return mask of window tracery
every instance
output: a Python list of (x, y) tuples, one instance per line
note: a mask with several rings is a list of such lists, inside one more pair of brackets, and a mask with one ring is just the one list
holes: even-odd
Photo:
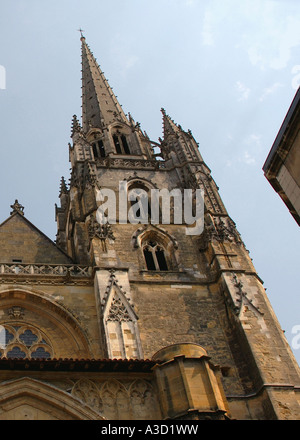
[(165, 254), (165, 250), (164, 249), (157, 241), (149, 240), (143, 244), (143, 252), (147, 268), (149, 270), (167, 271), (168, 270), (168, 266)]
[(37, 359), (47, 359), (53, 357), (53, 351), (50, 344), (45, 336), (40, 330), (31, 326), (17, 323), (8, 325), (6, 324), (0, 325), (0, 358), (6, 358), (11, 359), (15, 358), (22, 359), (28, 358)]
[(178, 253), (178, 244), (174, 237), (165, 230), (148, 224), (146, 227), (138, 229), (134, 234), (132, 243), (135, 248), (140, 248), (141, 250), (144, 269), (145, 268), (150, 271), (175, 271), (180, 270), (180, 267)]

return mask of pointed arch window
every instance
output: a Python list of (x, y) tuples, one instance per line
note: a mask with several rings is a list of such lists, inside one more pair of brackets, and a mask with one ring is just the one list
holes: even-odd
[(148, 270), (159, 271), (168, 271), (168, 266), (164, 248), (156, 241), (148, 240), (143, 246), (143, 252), (146, 264)]
[(92, 145), (93, 152), (94, 156), (95, 159), (99, 158), (103, 158), (106, 156), (105, 151), (104, 145), (102, 140), (98, 140), (97, 142), (93, 142)]
[(125, 154), (129, 155), (130, 153), (130, 151), (126, 136), (123, 134), (114, 134), (113, 137), (114, 143), (116, 150), (117, 154)]
[(143, 228), (139, 228), (132, 237), (132, 242), (135, 248), (140, 248), (141, 254), (140, 261), (144, 263), (141, 264), (141, 270), (155, 271), (159, 272), (160, 271), (180, 271), (178, 249), (177, 240), (166, 231), (155, 226), (148, 225)]

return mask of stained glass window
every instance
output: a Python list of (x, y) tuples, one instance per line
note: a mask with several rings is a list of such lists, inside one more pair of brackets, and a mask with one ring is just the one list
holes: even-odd
[(46, 359), (51, 358), (51, 357), (50, 353), (46, 351), (44, 347), (38, 347), (35, 351), (31, 353), (31, 358), (38, 359)]
[(0, 324), (0, 358), (11, 358), (22, 359), (26, 358), (45, 359), (51, 358), (53, 355), (53, 351), (47, 337), (38, 329), (28, 325)]
[(29, 347), (31, 346), (37, 341), (38, 337), (38, 336), (31, 331), (32, 330), (26, 329), (19, 337), (20, 341), (22, 341), (25, 345)]
[(19, 348), (21, 347), (16, 346), (11, 349), (13, 350), (8, 351), (6, 357), (12, 359), (21, 359), (26, 357), (26, 353)]

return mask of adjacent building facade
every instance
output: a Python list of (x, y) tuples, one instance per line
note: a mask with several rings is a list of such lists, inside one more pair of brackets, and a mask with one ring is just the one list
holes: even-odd
[(288, 111), (263, 167), (264, 174), (274, 189), (279, 195), (288, 208), (291, 214), (300, 226), (300, 88), (299, 88)]
[[(196, 420), (209, 419), (299, 419), (299, 368), (270, 304), (261, 280), (256, 272), (245, 246), (219, 195), (218, 189), (190, 131), (185, 131), (162, 110), (163, 138), (154, 143), (129, 114), (125, 115), (82, 34), (82, 123), (73, 116), (70, 151), (71, 174), (69, 185), (62, 177), (60, 189), (60, 206), (56, 206), (57, 234), (55, 244), (28, 220), (18, 199), (11, 207), (10, 215), (0, 226), (0, 419), (153, 420), (180, 419)], [(163, 200), (159, 199), (158, 222), (145, 221), (151, 217), (153, 190), (201, 191), (204, 196), (203, 232), (191, 235), (177, 212), (179, 199), (170, 199), (170, 222), (162, 222)], [(105, 203), (104, 190), (116, 195), (114, 220), (101, 224), (99, 207)], [(144, 221), (129, 221), (124, 212), (134, 212), (136, 218)], [(120, 190), (133, 196), (120, 202)], [(147, 204), (136, 202), (146, 196)]]

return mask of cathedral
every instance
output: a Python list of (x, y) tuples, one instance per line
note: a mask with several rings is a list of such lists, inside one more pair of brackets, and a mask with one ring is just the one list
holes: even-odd
[[(163, 133), (159, 142), (153, 142), (131, 115), (124, 112), (82, 33), (82, 115), (73, 117), (69, 147), (70, 175), (60, 181), (59, 205), (54, 206), (58, 232), (54, 242), (30, 222), (30, 215), (18, 200), (13, 201), (6, 220), (0, 222), (0, 420), (299, 420), (299, 368), (236, 226), (225, 208), (210, 170), (204, 161), (191, 131), (186, 131), (162, 109)], [(192, 194), (192, 212), (197, 211), (197, 194), (203, 194), (203, 209), (199, 233), (192, 233), (193, 225), (184, 221), (178, 196), (187, 190)], [(176, 197), (157, 199), (156, 221), (152, 221), (154, 194), (162, 194), (161, 189)], [(105, 194), (114, 194), (116, 203), (108, 203)], [(135, 213), (130, 222), (124, 213)], [(169, 208), (169, 222), (162, 214)]]

